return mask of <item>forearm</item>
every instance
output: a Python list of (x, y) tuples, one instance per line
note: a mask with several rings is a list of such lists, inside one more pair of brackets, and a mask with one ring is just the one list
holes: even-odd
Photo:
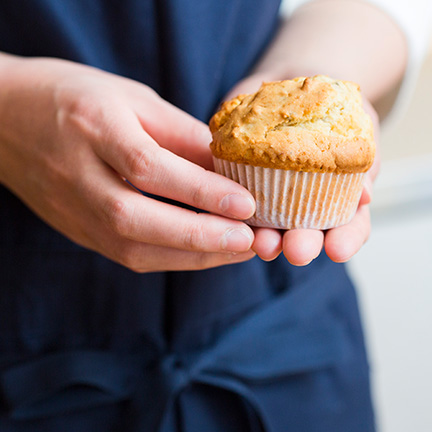
[(254, 75), (258, 75), (264, 80), (275, 80), (304, 75), (325, 74), (338, 78), (353, 81), (359, 83), (365, 96), (373, 103), (399, 82), (405, 70), (407, 55), (407, 45), (401, 30), (384, 12), (369, 3), (358, 0), (315, 0), (299, 8), (290, 18), (283, 21), (279, 31), (272, 44), (254, 70)]

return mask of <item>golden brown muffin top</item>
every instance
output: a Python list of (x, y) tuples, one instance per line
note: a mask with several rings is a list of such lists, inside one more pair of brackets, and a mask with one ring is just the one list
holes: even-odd
[(325, 76), (318, 75), (310, 78), (301, 77), (284, 81), (264, 83), (255, 94), (241, 95), (223, 104), (220, 110), (210, 119), (210, 129), (214, 139), (210, 145), (213, 155), (218, 158), (249, 165), (314, 172), (354, 173), (367, 171), (372, 164), (375, 152), (372, 121), (363, 109), (358, 85), (347, 81), (334, 80)]

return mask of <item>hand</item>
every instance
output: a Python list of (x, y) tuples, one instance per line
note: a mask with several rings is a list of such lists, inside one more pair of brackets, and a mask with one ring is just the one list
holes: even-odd
[[(0, 182), (14, 193), (42, 219), (76, 243), (95, 251), (135, 271), (185, 270), (206, 268), (247, 260), (255, 255), (250, 249), (254, 236), (253, 232), (245, 223), (232, 219), (246, 219), (254, 213), (255, 205), (252, 196), (240, 185), (205, 169), (212, 167), (209, 147), (210, 138), (207, 126), (161, 99), (154, 91), (144, 85), (91, 68), (59, 60), (39, 59), (22, 59), (0, 54), (0, 85), (3, 90), (0, 96)], [(212, 213), (198, 213), (143, 196), (138, 190), (172, 199)]]
[[(378, 147), (372, 168), (367, 172), (363, 190), (357, 211), (351, 222), (343, 226), (325, 231), (310, 229), (296, 229), (285, 231), (266, 228), (253, 228), (255, 235), (255, 241), (252, 248), (262, 259), (270, 261), (278, 256), (282, 250), (289, 263), (299, 266), (307, 265), (320, 254), (323, 246), (329, 258), (336, 262), (345, 262), (358, 252), (369, 236), (371, 227), (369, 205), (372, 198), (372, 185), (378, 173), (380, 162)], [(229, 93), (227, 99), (241, 93), (251, 93), (257, 90), (263, 81), (269, 80), (266, 76), (258, 75), (254, 75), (244, 80)], [(364, 99), (364, 107), (373, 120), (375, 140), (378, 145), (379, 133), (379, 123), (377, 114), (370, 103)]]

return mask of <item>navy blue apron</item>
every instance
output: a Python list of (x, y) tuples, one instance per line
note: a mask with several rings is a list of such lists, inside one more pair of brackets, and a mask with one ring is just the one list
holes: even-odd
[[(0, 186), (0, 432), (116, 431), (129, 432), (290, 432), (374, 432), (366, 355), (354, 290), (342, 265), (333, 263), (323, 254), (306, 268), (291, 267), (282, 256), (269, 264), (256, 258), (246, 263), (204, 271), (136, 274), (65, 239), (33, 215), (14, 195)], [(51, 56), (81, 62), (146, 83), (172, 103), (206, 122), (225, 93), (250, 70), (273, 36), (277, 26), (278, 0), (28, 0), (23, 4), (14, 0), (0, 1), (0, 50), (24, 56)]]

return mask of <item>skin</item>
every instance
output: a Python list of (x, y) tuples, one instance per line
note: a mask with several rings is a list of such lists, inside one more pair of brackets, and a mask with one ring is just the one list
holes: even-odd
[[(316, 74), (326, 74), (334, 78), (349, 80), (359, 83), (362, 90), (365, 110), (370, 114), (374, 124), (374, 133), (377, 147), (379, 143), (379, 118), (372, 105), (399, 83), (405, 70), (408, 52), (405, 39), (401, 31), (387, 15), (371, 4), (356, 0), (315, 0), (299, 8), (290, 19), (283, 22), (270, 48), (255, 68), (252, 74), (237, 85), (227, 96), (228, 99), (237, 94), (255, 92), (263, 81), (270, 81), (288, 79), (300, 76), (312, 76)], [(372, 185), (378, 173), (380, 162), (378, 147), (374, 163), (367, 174), (357, 213), (351, 222), (347, 225), (326, 231), (299, 229), (282, 232), (266, 229), (254, 229), (257, 241), (252, 247), (262, 259), (271, 260), (282, 251), (290, 263), (299, 266), (306, 265), (319, 255), (323, 247), (330, 259), (336, 262), (346, 262), (359, 251), (368, 238), (371, 230), (369, 204), (372, 198)]]
[[(264, 260), (274, 259), (282, 250), (289, 261), (296, 265), (305, 265), (318, 255), (324, 245), (330, 258), (338, 262), (347, 261), (361, 246), (369, 235), (370, 224), (367, 206), (371, 198), (370, 189), (371, 179), (367, 182), (357, 214), (351, 224), (326, 232), (307, 230), (293, 230), (285, 233), (269, 229), (252, 229), (241, 221), (254, 213), (255, 205), (252, 196), (241, 186), (214, 173), (208, 144), (211, 139), (207, 126), (163, 100), (147, 86), (88, 67), (61, 60), (39, 58), (25, 59), (0, 53), (0, 119), (0, 183), (9, 189), (40, 217), (71, 240), (137, 272), (202, 269), (248, 260), (257, 254)], [(386, 75), (385, 88), (395, 83), (404, 70), (404, 42), (397, 27), (382, 13), (357, 1), (322, 0), (301, 9), (291, 20), (290, 27), (282, 26), (281, 31), (253, 73), (232, 90), (232, 94), (255, 90), (263, 80), (281, 79), (305, 74), (326, 73), (363, 83), (365, 94), (372, 100), (379, 92), (374, 93), (362, 76), (351, 76), (339, 54), (352, 49), (350, 38), (345, 35), (346, 44), (334, 52), (333, 39), (340, 40), (340, 18), (322, 33), (320, 26), (333, 19), (334, 8), (342, 8), (345, 19), (353, 21), (352, 39), (362, 47), (364, 43), (364, 27), (355, 28), (360, 6), (368, 20), (378, 16), (369, 32), (371, 42), (389, 32), (394, 36), (380, 48), (395, 52), (395, 63), (382, 62), (378, 54), (364, 59), (365, 76), (376, 72), (380, 67), (400, 71), (390, 78)], [(160, 202), (142, 195), (137, 189), (185, 203), (210, 213), (198, 213)], [(314, 44), (307, 61), (297, 54), (299, 42)], [(321, 52), (324, 48), (340, 63), (333, 62)], [(345, 2), (353, 7), (340, 6)]]
[[(250, 194), (243, 187), (208, 170), (212, 165), (208, 145), (210, 138), (207, 126), (164, 101), (151, 89), (141, 84), (90, 68), (64, 61), (45, 59), (22, 59), (3, 55), (0, 87), (6, 90), (0, 95), (0, 116), (3, 126), (0, 131), (0, 181), (13, 192), (41, 218), (76, 243), (93, 250), (137, 272), (207, 268), (249, 259), (255, 254), (250, 249), (254, 236), (252, 230), (242, 222), (231, 218), (245, 219), (254, 213), (255, 204)], [(135, 188), (179, 201), (208, 211), (215, 214), (199, 214), (143, 196)]]

